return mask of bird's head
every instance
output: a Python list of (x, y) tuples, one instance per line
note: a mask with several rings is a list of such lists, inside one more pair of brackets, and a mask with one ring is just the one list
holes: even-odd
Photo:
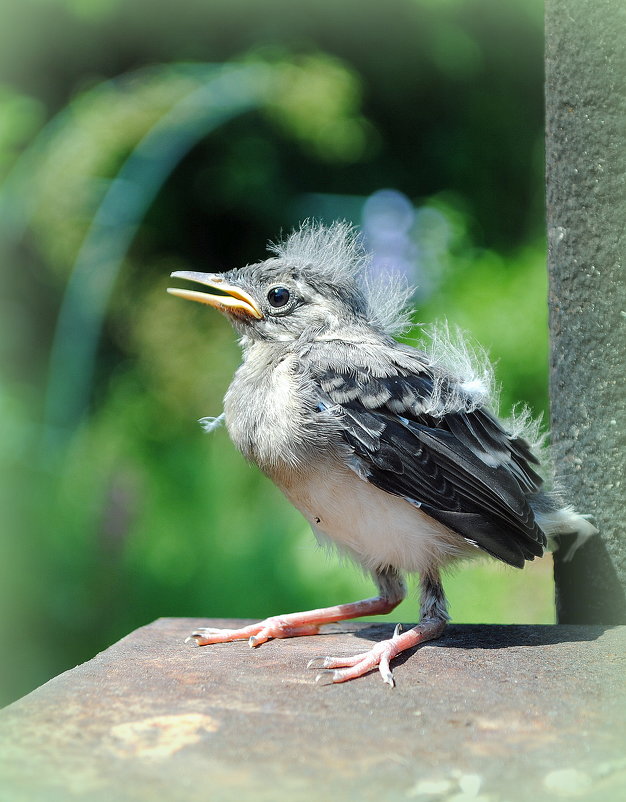
[(249, 340), (284, 342), (321, 334), (344, 331), (355, 325), (366, 325), (389, 332), (406, 320), (403, 311), (408, 292), (407, 287), (389, 279), (376, 282), (368, 277), (367, 268), (369, 260), (352, 228), (347, 223), (335, 223), (329, 227), (306, 223), (282, 243), (269, 245), (274, 257), (259, 263), (217, 274), (181, 271), (172, 273), (172, 277), (193, 281), (216, 292), (208, 292), (169, 287), (170, 294), (212, 306), (226, 315), (238, 331)]

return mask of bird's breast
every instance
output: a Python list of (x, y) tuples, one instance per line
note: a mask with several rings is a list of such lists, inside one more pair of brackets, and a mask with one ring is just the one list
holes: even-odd
[(297, 369), (296, 357), (287, 355), (275, 364), (263, 363), (262, 359), (256, 360), (249, 358), (240, 366), (226, 395), (224, 406), (227, 427), (232, 440), (245, 457), (259, 465), (265, 472), (271, 475), (276, 471), (284, 471), (308, 461), (311, 449), (320, 446), (317, 435), (323, 434), (322, 430), (316, 431), (312, 402), (307, 391), (306, 381)]

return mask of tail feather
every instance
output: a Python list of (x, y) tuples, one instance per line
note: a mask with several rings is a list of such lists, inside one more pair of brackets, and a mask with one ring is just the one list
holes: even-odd
[[(535, 517), (538, 524), (548, 537), (548, 547), (551, 551), (567, 549), (562, 559), (567, 562), (571, 560), (579, 548), (591, 537), (598, 533), (598, 529), (588, 520), (591, 516), (577, 513), (570, 505), (549, 510), (540, 507), (535, 509)], [(567, 536), (567, 541), (563, 543), (562, 536)]]

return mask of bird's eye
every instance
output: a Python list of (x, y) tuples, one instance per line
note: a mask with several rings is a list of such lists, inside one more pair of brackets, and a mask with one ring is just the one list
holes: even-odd
[(287, 288), (278, 286), (269, 290), (267, 298), (270, 305), (275, 308), (280, 308), (285, 306), (290, 301), (290, 293)]

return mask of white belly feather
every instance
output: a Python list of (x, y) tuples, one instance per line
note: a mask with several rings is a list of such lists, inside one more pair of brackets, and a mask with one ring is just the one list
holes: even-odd
[(332, 541), (341, 550), (349, 554), (368, 570), (391, 566), (405, 572), (422, 572), (434, 566), (441, 566), (455, 557), (468, 556), (475, 551), (458, 536), (402, 498), (389, 494), (360, 478), (352, 471), (338, 466), (313, 471), (290, 482), (278, 481), (278, 486), (308, 520), (320, 542)]

